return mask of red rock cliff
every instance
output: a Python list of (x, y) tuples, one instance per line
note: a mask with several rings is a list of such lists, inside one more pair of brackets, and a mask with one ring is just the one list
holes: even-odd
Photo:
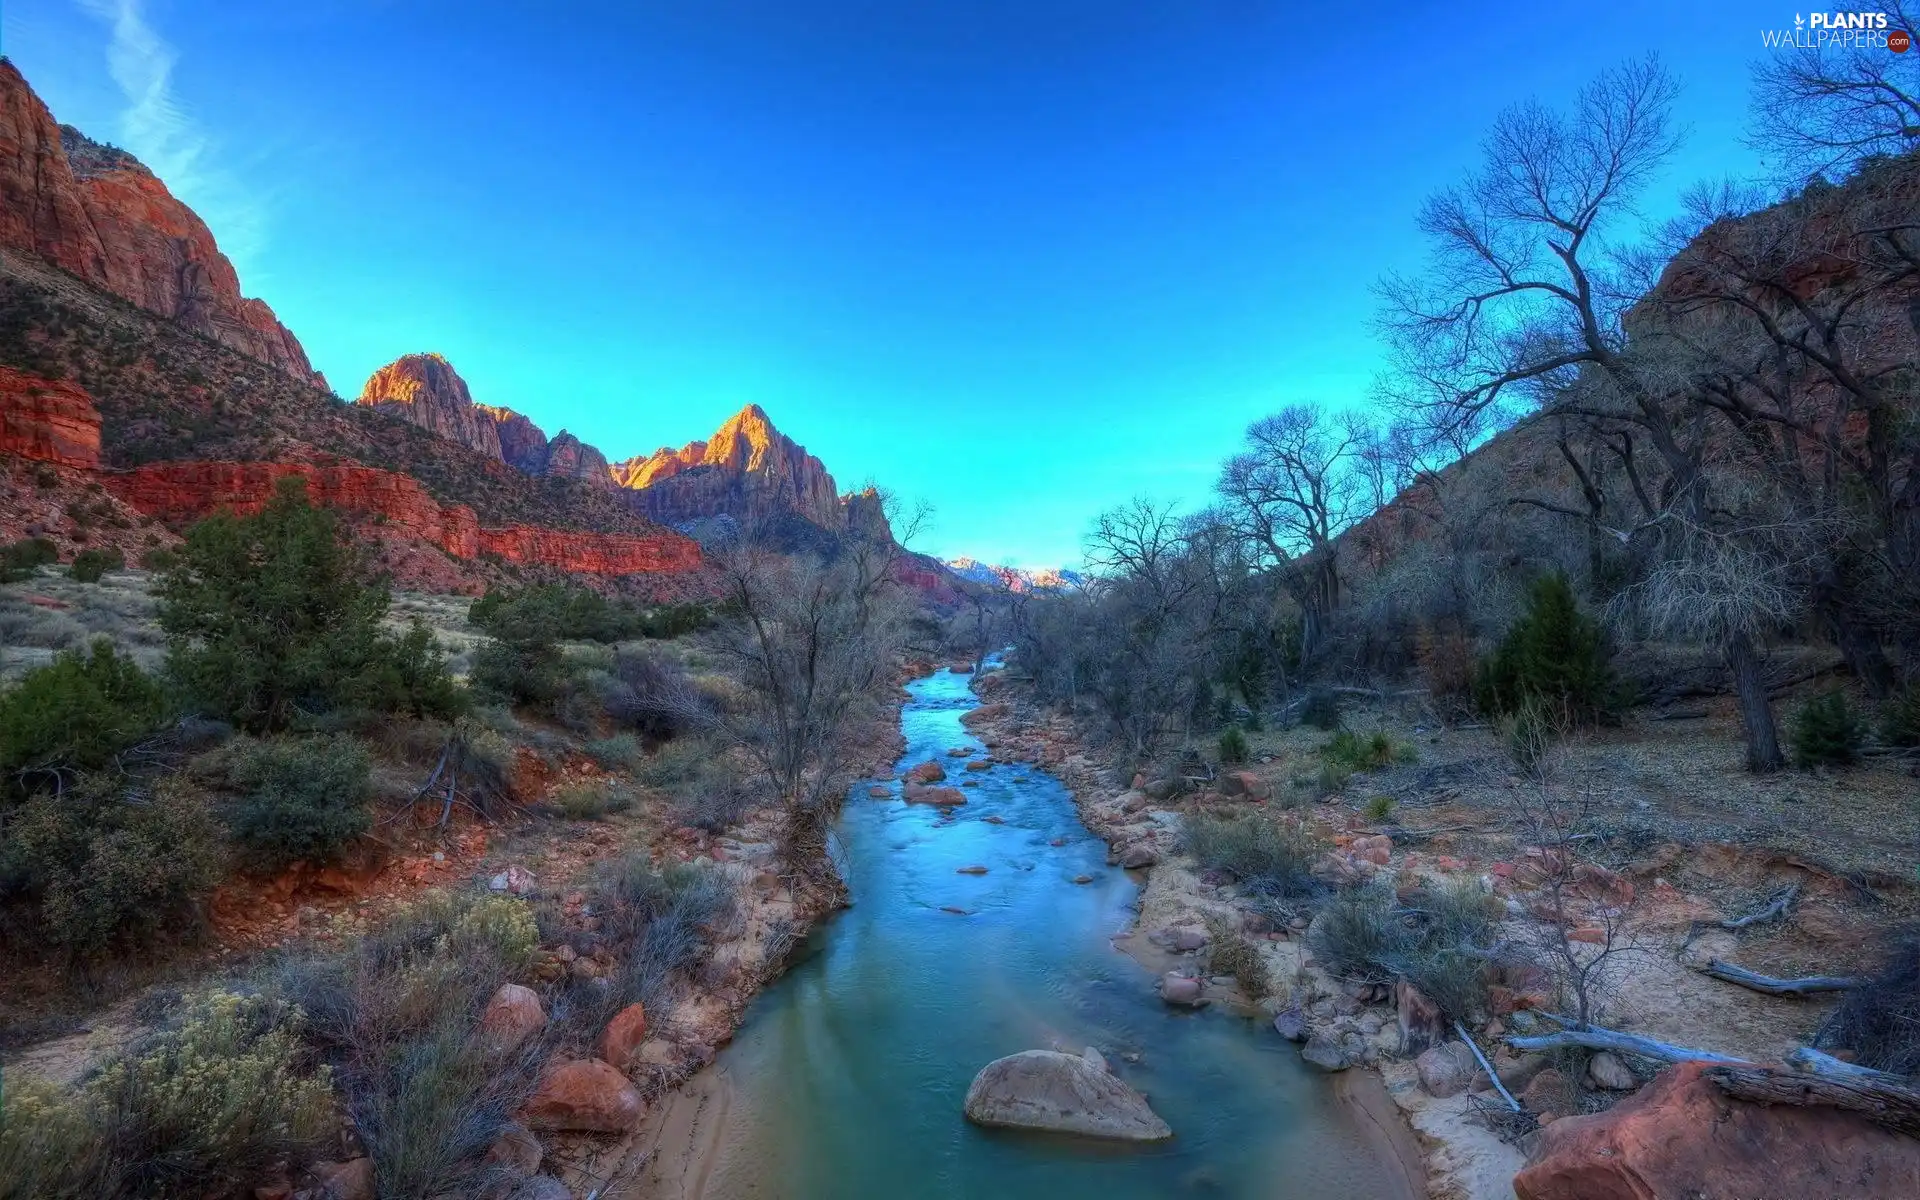
[(170, 522), (191, 520), (226, 507), (240, 513), (256, 511), (270, 499), (281, 478), (305, 477), (309, 496), (316, 504), (379, 520), (388, 531), (437, 546), (455, 557), (473, 559), (489, 553), (519, 564), (551, 566), (565, 571), (612, 575), (693, 571), (702, 563), (697, 544), (671, 532), (648, 536), (582, 532), (523, 526), (481, 529), (472, 510), (464, 505), (443, 506), (412, 477), (348, 463), (236, 462), (181, 462), (153, 464), (105, 478), (108, 489), (131, 507)]
[(0, 366), (0, 452), (74, 468), (93, 469), (99, 466), (101, 418), (87, 393), (73, 384), (48, 379)]
[(262, 301), (242, 297), (236, 273), (204, 223), (131, 155), (93, 142), (69, 127), (60, 127), (11, 62), (0, 59), (0, 246), (36, 255), (100, 287), (307, 382), (325, 386), (299, 344)]
[(444, 357), (438, 354), (408, 354), (379, 369), (366, 382), (356, 403), (396, 416), (495, 459), (504, 460), (498, 422), (475, 406), (467, 385)]
[(776, 429), (759, 405), (749, 405), (723, 424), (710, 440), (692, 442), (677, 450), (666, 448), (613, 465), (612, 474), (619, 486), (632, 490), (635, 507), (655, 520), (672, 523), (725, 514), (748, 520), (790, 509), (825, 529), (838, 530), (844, 521), (835, 484), (819, 459)]

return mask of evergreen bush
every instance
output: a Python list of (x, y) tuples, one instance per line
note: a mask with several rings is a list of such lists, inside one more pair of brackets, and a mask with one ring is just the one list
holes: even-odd
[(1223, 764), (1244, 764), (1249, 758), (1249, 749), (1246, 737), (1238, 725), (1229, 725), (1218, 737), (1218, 751), (1219, 761)]
[(1526, 612), (1509, 630), (1493, 654), (1481, 663), (1475, 685), (1475, 702), (1482, 711), (1495, 717), (1515, 714), (1530, 697), (1576, 722), (1586, 724), (1614, 719), (1623, 702), (1610, 662), (1611, 652), (1599, 624), (1579, 611), (1571, 586), (1564, 574), (1557, 573), (1537, 579), (1530, 588)]
[(1795, 715), (1792, 733), (1792, 745), (1796, 764), (1804, 768), (1826, 765), (1845, 766), (1854, 762), (1865, 739), (1864, 723), (1853, 710), (1842, 693), (1835, 691), (1812, 698), (1799, 707)]
[(371, 827), (370, 757), (364, 745), (347, 736), (262, 740), (232, 747), (228, 778), (244, 792), (229, 821), (236, 853), (247, 866), (264, 871), (279, 870), (296, 861), (325, 862)]
[(86, 583), (98, 583), (107, 571), (121, 569), (126, 565), (123, 553), (117, 549), (89, 549), (77, 554), (70, 568), (71, 576), (75, 581)]
[(130, 659), (116, 653), (110, 641), (97, 639), (87, 653), (64, 651), (50, 665), (32, 670), (17, 685), (0, 694), (0, 770), (4, 770), (15, 793), (49, 785), (65, 772), (98, 770), (109, 765), (119, 753), (156, 730), (164, 722), (168, 709), (161, 688)]

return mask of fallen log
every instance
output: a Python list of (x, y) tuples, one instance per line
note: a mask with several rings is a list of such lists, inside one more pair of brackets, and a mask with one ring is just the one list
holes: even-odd
[(1859, 1068), (1866, 1076), (1814, 1074), (1761, 1066), (1724, 1065), (1710, 1067), (1703, 1073), (1728, 1095), (1754, 1103), (1830, 1107), (1857, 1113), (1881, 1127), (1913, 1137), (1920, 1137), (1920, 1091), (1895, 1077)]
[(1862, 980), (1854, 977), (1824, 976), (1812, 976), (1793, 978), (1779, 978), (1759, 974), (1713, 958), (1702, 971), (1711, 977), (1742, 986), (1766, 994), (1780, 996), (1803, 996), (1816, 993), (1843, 991), (1859, 986)]
[(1640, 1036), (1589, 1026), (1585, 1028), (1568, 1029), (1552, 1034), (1507, 1038), (1507, 1044), (1516, 1050), (1539, 1051), (1572, 1047), (1619, 1052), (1670, 1063), (1698, 1061), (1751, 1066), (1749, 1060), (1709, 1051), (1679, 1046)]
[(1497, 1071), (1460, 1021), (1456, 1020), (1453, 1024), (1457, 1034), (1467, 1045), (1497, 1091), (1513, 1112), (1523, 1112), (1522, 1105), (1516, 1100), (1501, 1080)]
[(1880, 1081), (1892, 1085), (1910, 1087), (1915, 1085), (1906, 1077), (1845, 1061), (1803, 1045), (1786, 1056), (1786, 1063), (1799, 1072), (1847, 1079)]
[(1718, 923), (1721, 929), (1736, 930), (1774, 919), (1784, 914), (1798, 892), (1799, 884), (1794, 883), (1781, 890), (1766, 906), (1755, 912), (1742, 917), (1727, 919)]

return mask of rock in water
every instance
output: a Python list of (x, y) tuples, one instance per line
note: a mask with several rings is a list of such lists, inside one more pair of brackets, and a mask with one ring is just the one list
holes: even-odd
[(1172, 1130), (1154, 1113), (1143, 1096), (1085, 1057), (1035, 1049), (999, 1059), (987, 1065), (973, 1080), (965, 1101), (965, 1116), (979, 1125), (1032, 1129), (1119, 1140), (1150, 1141), (1172, 1137)]

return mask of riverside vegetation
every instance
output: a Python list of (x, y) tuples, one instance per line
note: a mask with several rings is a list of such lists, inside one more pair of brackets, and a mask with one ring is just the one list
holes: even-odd
[[(466, 605), (403, 596), (404, 623), (352, 537), (293, 482), (253, 517), (216, 516), (193, 526), (162, 571), (138, 573), (162, 653), (146, 670), (108, 635), (62, 651), (1, 691), (0, 932), (9, 1036), (26, 1055), (9, 1066), (0, 1122), (0, 1197), (200, 1196), (331, 1188), (327, 1195), (534, 1197), (568, 1170), (591, 1172), (592, 1147), (562, 1143), (637, 1117), (640, 1099), (698, 1068), (799, 929), (838, 898), (813, 849), (887, 705), (900, 628), (883, 550), (849, 545), (811, 594), (792, 590), (801, 564), (744, 550), (730, 565), (724, 602), (640, 608), (565, 584), (493, 590)], [(85, 601), (131, 583), (125, 568), (62, 570), (19, 553), (24, 579)], [(107, 1042), (60, 1036), (74, 1015), (105, 1004), (125, 1022)], [(305, 901), (293, 920), (261, 931), (229, 894), (273, 908), (290, 892)], [(764, 687), (810, 663), (810, 711)], [(860, 607), (848, 602), (847, 571), (867, 582)]]

